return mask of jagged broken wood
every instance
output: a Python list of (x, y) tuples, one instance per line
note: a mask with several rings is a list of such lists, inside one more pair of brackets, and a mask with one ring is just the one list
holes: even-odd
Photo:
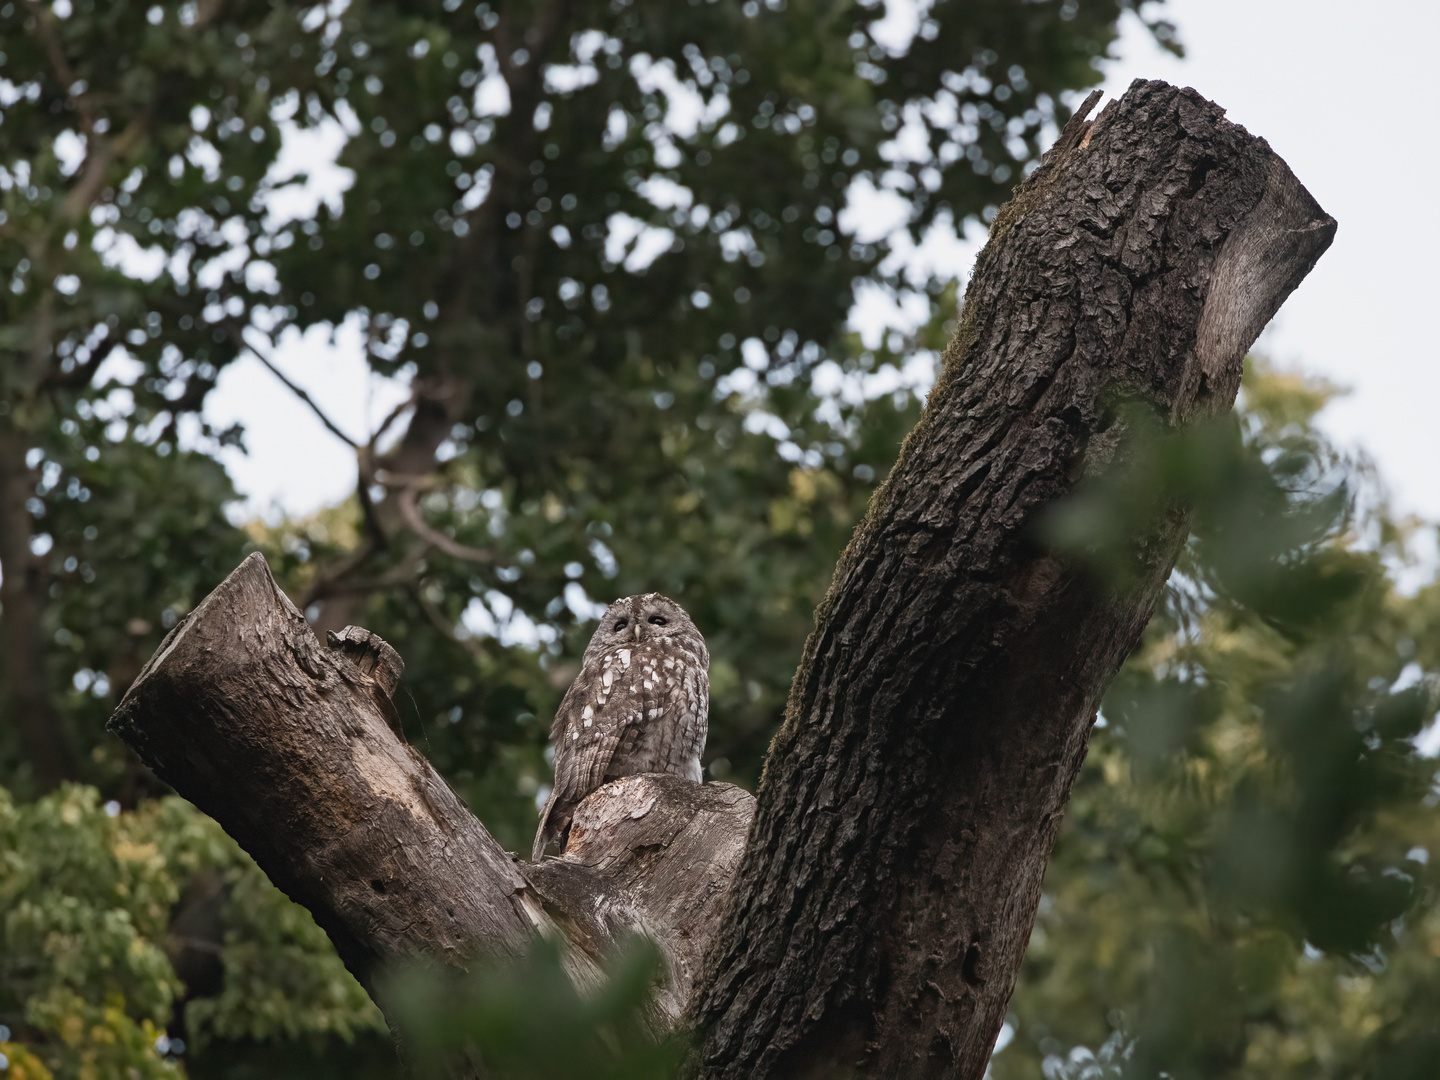
[(371, 988), (380, 965), (422, 955), (462, 965), (473, 955), (514, 956), (536, 932), (563, 940), (573, 977), (583, 985), (619, 938), (637, 929), (657, 938), (670, 970), (656, 1019), (688, 1018), (698, 1038), (693, 1070), (710, 1077), (860, 1075), (982, 1077), (1032, 928), (1045, 865), (1102, 693), (1147, 622), (1188, 530), (1188, 508), (1171, 501), (1135, 539), (1140, 566), (1123, 584), (1103, 580), (1040, 543), (1034, 523), (1085, 478), (1123, 467), (1136, 448), (1120, 405), (1138, 400), (1175, 426), (1231, 408), (1247, 347), (1329, 244), (1336, 228), (1276, 155), (1194, 91), (1140, 80), (1091, 123), (1089, 99), (994, 223), (926, 410), (839, 564), (797, 673), (756, 805), (738, 789), (641, 776), (607, 786), (581, 808), (571, 850), (534, 867), (503, 852), (424, 760), (386, 722), (394, 659), (369, 633), (349, 628), (323, 649), (254, 555), (169, 636), (117, 710), (112, 726), (163, 779), (219, 820), (330, 934), (348, 965)]

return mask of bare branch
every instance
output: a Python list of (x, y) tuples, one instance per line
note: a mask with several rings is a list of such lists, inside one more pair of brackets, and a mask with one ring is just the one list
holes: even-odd
[(243, 330), (240, 334), (242, 344), (279, 380), (293, 393), (309, 407), (314, 414), (331, 433), (358, 452), (362, 445), (345, 433), (338, 425), (334, 423), (305, 390), (288, 378), (263, 351), (243, 335)]
[(82, 216), (93, 203), (103, 188), (111, 166), (137, 143), (148, 128), (148, 117), (143, 115), (133, 119), (124, 132), (109, 141), (98, 132), (90, 95), (84, 92), (76, 94), (77, 78), (64, 53), (63, 47), (55, 28), (53, 12), (35, 0), (24, 0), (34, 20), (36, 33), (44, 48), (51, 67), (67, 98), (76, 111), (86, 142), (86, 157), (83, 173), (62, 204), (62, 216), (70, 221)]
[[(361, 565), (373, 554), (375, 547), (373, 542), (363, 542), (360, 546), (337, 560), (329, 573), (317, 576), (303, 596), (303, 606), (307, 608), (311, 605), (332, 597), (351, 588), (348, 582), (343, 588), (340, 584), (348, 574)], [(357, 585), (352, 586), (357, 589), (368, 586)]]
[(34, 20), (36, 33), (44, 47), (53, 70), (71, 104), (75, 107), (80, 119), (82, 130), (89, 140), (95, 135), (93, 115), (85, 95), (72, 92), (77, 80), (64, 54), (63, 48), (54, 27), (54, 15), (50, 9), (35, 0), (24, 0)]
[(390, 534), (381, 521), (370, 493), (370, 486), (375, 483), (376, 471), (373, 460), (372, 446), (366, 446), (357, 449), (357, 481), (356, 496), (367, 527), (375, 543), (375, 550), (388, 550), (390, 546)]
[(405, 557), (385, 572), (369, 577), (354, 576), (358, 568), (362, 567), (376, 551), (374, 543), (366, 543), (337, 562), (335, 570), (313, 582), (303, 599), (306, 605), (343, 595), (370, 595), (384, 593), (392, 589), (412, 588), (421, 560), (429, 547), (423, 544), (414, 544)]
[(421, 517), (417, 503), (417, 485), (410, 484), (400, 489), (397, 495), (397, 502), (402, 518), (414, 533), (428, 544), (453, 557), (470, 562), (489, 563), (494, 561), (494, 554), (488, 551), (464, 545), (427, 525)]
[(66, 218), (74, 220), (82, 216), (95, 201), (104, 187), (111, 168), (116, 161), (124, 157), (143, 137), (148, 129), (148, 116), (137, 116), (121, 134), (109, 140), (95, 134), (87, 135), (87, 157), (81, 178), (67, 195), (62, 208)]
[(391, 426), (405, 411), (414, 407), (417, 396), (412, 392), (411, 396), (406, 400), (398, 405), (389, 413), (371, 436), (368, 445), (372, 455), (375, 451), (379, 440)]

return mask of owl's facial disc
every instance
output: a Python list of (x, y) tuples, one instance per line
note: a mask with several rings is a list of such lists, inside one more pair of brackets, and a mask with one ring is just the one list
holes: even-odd
[(597, 628), (586, 653), (587, 660), (609, 650), (635, 646), (643, 642), (672, 638), (685, 638), (690, 635), (698, 636), (698, 632), (682, 608), (658, 592), (621, 598), (613, 603)]

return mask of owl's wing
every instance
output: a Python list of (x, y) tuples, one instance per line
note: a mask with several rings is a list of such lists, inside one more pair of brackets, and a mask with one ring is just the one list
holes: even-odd
[(644, 701), (634, 692), (638, 683), (627, 672), (598, 664), (583, 669), (563, 699), (551, 731), (555, 742), (555, 778), (552, 792), (544, 808), (531, 857), (537, 860), (551, 841), (560, 837), (567, 830), (575, 807), (590, 793), (603, 784), (607, 768), (628, 728), (644, 719)]

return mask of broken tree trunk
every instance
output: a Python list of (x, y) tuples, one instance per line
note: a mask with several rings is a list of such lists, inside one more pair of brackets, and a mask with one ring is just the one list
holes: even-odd
[(1185, 507), (1158, 510), (1132, 581), (1120, 588), (1045, 550), (1033, 528), (1044, 510), (1070, 494), (1082, 477), (1122, 467), (1131, 448), (1117, 405), (1141, 401), (1172, 423), (1229, 410), (1237, 394), (1244, 352), (1331, 241), (1335, 227), (1277, 156), (1194, 91), (1140, 80), (1089, 123), (1094, 94), (994, 223), (925, 412), (840, 562), (792, 687), (784, 726), (770, 749), (751, 838), (695, 1009), (702, 1076), (736, 1078), (852, 1075), (981, 1078), (1028, 942), (1048, 856), (1102, 693), (1144, 629), (1188, 531)]
[(562, 943), (566, 968), (581, 987), (597, 982), (600, 963), (633, 933), (645, 933), (659, 945), (669, 978), (656, 1003), (655, 1022), (668, 1027), (680, 1016), (743, 847), (755, 800), (733, 785), (687, 783), (668, 776), (636, 776), (607, 785), (581, 804), (566, 854), (531, 865), (502, 849), (420, 754), (400, 740), (390, 694), (402, 669), (398, 655), (375, 634), (349, 626), (322, 648), (302, 615), (276, 585), (262, 556), (254, 553), (172, 631), (127, 693), (109, 724), (157, 775), (223, 825), (281, 889), (312, 912), (360, 983), (386, 1008), (380, 976), (386, 968), (422, 957), (460, 968), (472, 959), (517, 957), (537, 931)]
[(1330, 242), (1335, 228), (1281, 161), (1193, 91), (1142, 81), (1090, 123), (1091, 98), (994, 224), (926, 411), (842, 559), (793, 684), (786, 721), (768, 760), (758, 807), (738, 789), (641, 776), (603, 787), (581, 807), (566, 855), (532, 866), (502, 851), (431, 768), (392, 733), (388, 695), (399, 661), (373, 634), (349, 628), (324, 649), (254, 555), (170, 635), (122, 702), (111, 725), (160, 776), (222, 823), (286, 892), (310, 909), (367, 988), (383, 964), (423, 955), (460, 965), (476, 954), (511, 956), (537, 931), (566, 942), (571, 975), (583, 985), (619, 939), (636, 929), (657, 938), (670, 975), (656, 1017), (669, 1022), (688, 1010), (699, 1041), (695, 1069), (710, 1077), (865, 1075), (980, 1078), (999, 1030), (1033, 920), (1046, 861), (1103, 691), (1147, 622), (1188, 529), (1186, 508), (1168, 506), (1137, 541), (1142, 565), (1123, 586), (1104, 582), (1039, 543), (1034, 523), (1084, 477), (1123, 467), (1135, 448), (1120, 405), (1143, 401), (1173, 425), (1229, 409), (1238, 390), (1243, 353)]

